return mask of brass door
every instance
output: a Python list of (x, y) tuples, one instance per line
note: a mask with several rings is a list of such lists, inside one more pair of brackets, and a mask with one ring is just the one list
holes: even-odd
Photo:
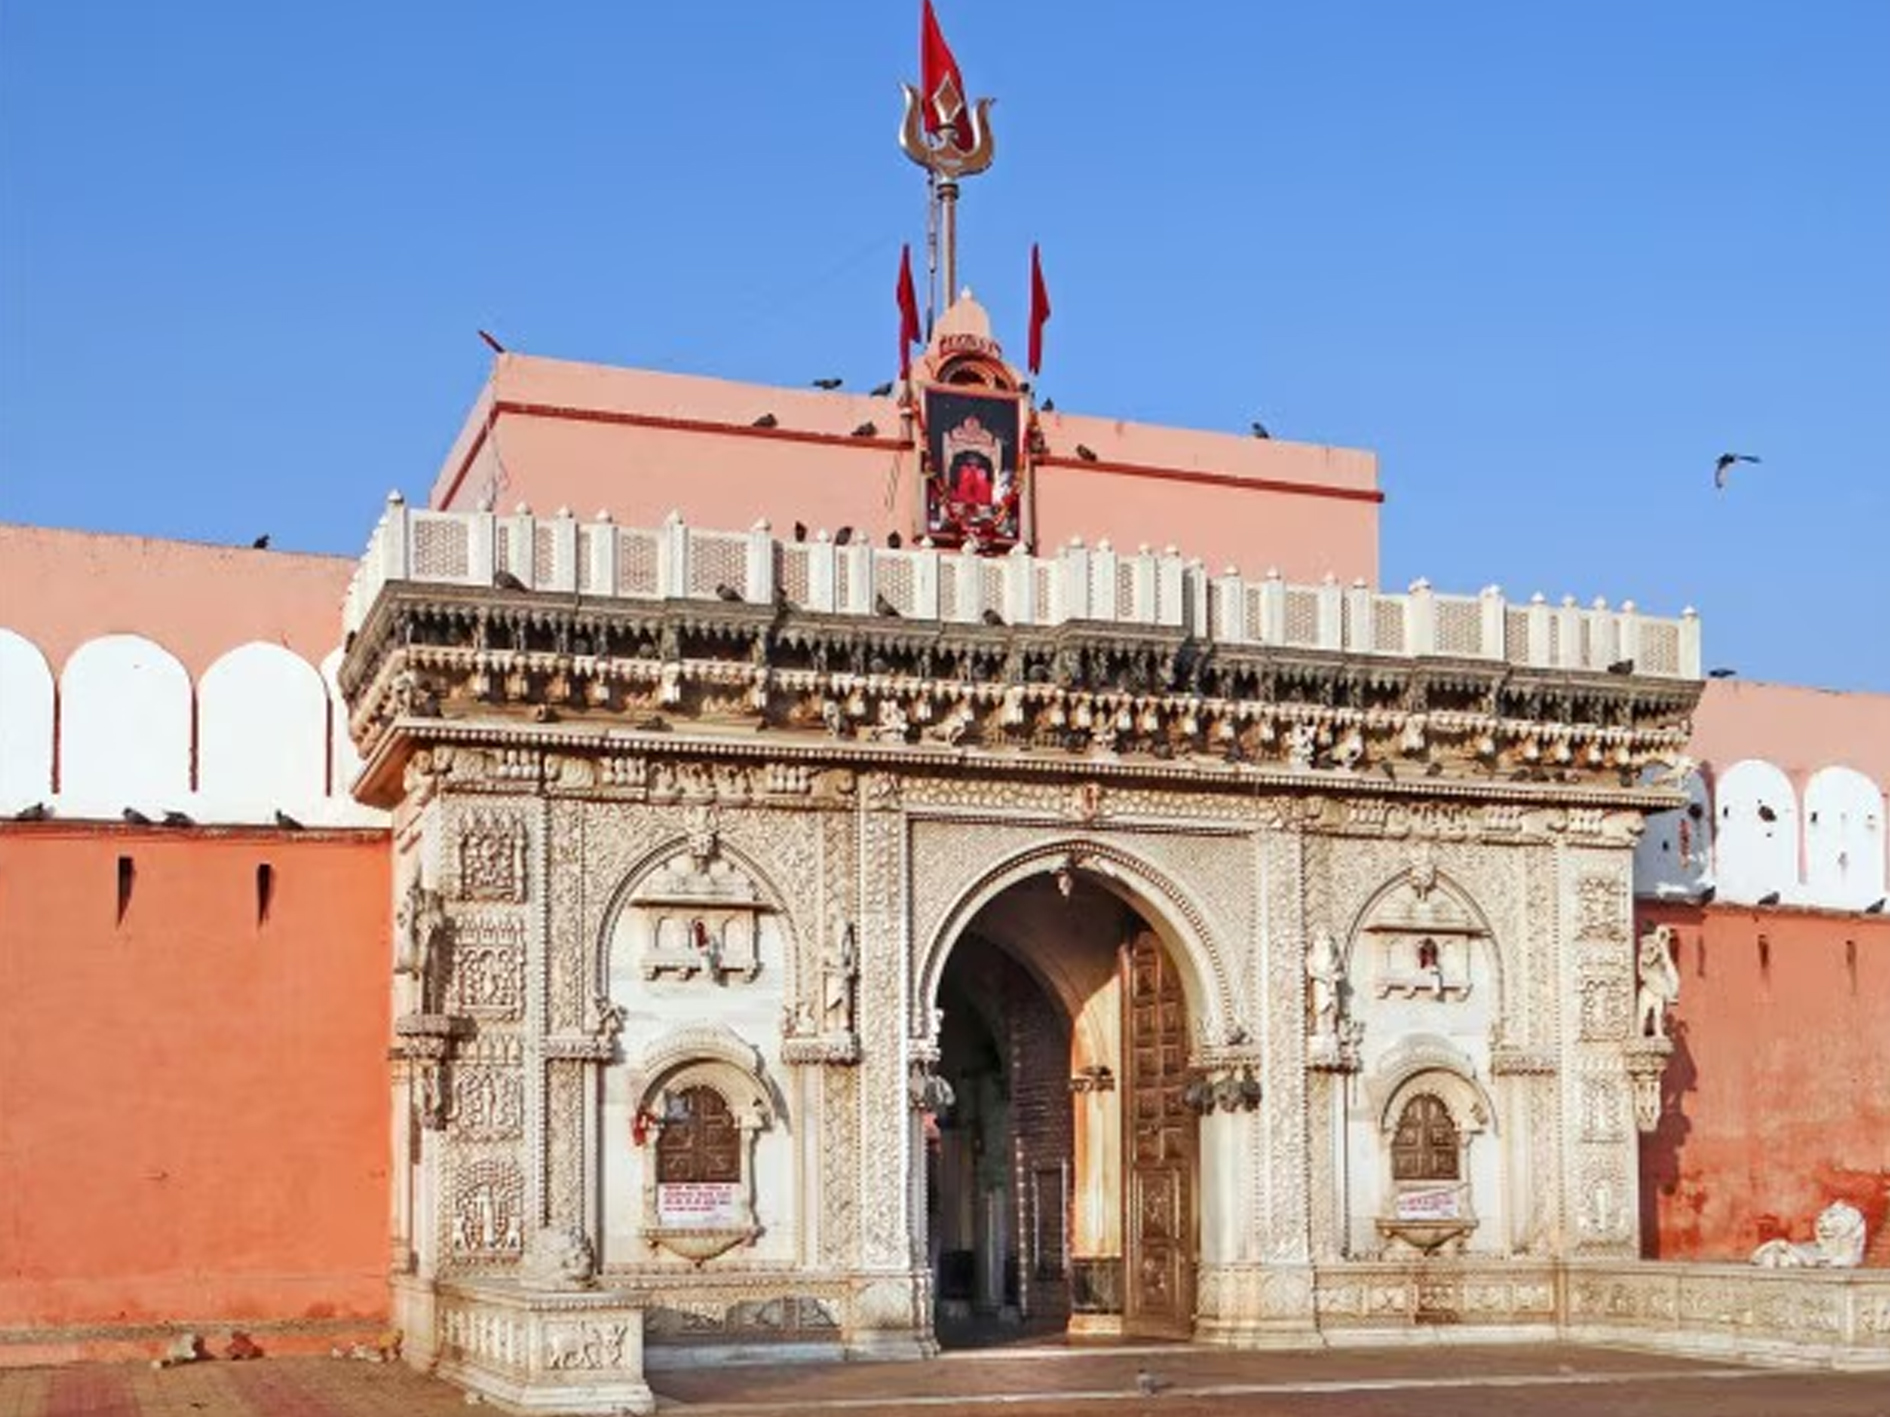
[(1123, 950), (1124, 1054), (1127, 1061), (1124, 1154), (1125, 1326), (1131, 1334), (1188, 1336), (1193, 1328), (1195, 1225), (1193, 1199), (1197, 1118), (1184, 1102), (1189, 1033), (1186, 1004), (1179, 978), (1156, 935), (1143, 930)]

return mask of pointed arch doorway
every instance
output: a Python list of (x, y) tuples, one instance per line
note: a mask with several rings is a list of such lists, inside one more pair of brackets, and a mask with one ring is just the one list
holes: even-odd
[(938, 978), (940, 1074), (952, 1088), (952, 1104), (924, 1118), (927, 1239), (939, 1340), (955, 1347), (1059, 1335), (1177, 1338), (1191, 1335), (1194, 1315), (1198, 1118), (1185, 1101), (1191, 1028), (1181, 973), (1166, 944), (1134, 904), (1082, 872), (1061, 871), (1019, 881), (988, 901), (961, 930)]

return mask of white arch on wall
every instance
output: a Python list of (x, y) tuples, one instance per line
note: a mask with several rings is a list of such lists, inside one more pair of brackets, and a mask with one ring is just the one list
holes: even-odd
[(189, 675), (177, 659), (155, 642), (134, 634), (113, 634), (84, 642), (67, 660), (60, 682), (60, 812), (65, 815), (116, 818), (127, 805), (152, 815), (187, 806), (191, 788), (193, 700)]
[(252, 641), (228, 651), (206, 669), (198, 686), (198, 786), (202, 814), (216, 820), (270, 822), (278, 808), (301, 820), (320, 811), (327, 793), (329, 702), (320, 674), (306, 660), (280, 645)]
[(1815, 772), (1806, 787), (1805, 804), (1806, 899), (1809, 904), (1847, 910), (1864, 909), (1886, 894), (1885, 800), (1883, 792), (1866, 774), (1847, 767), (1829, 766)]
[(0, 812), (8, 815), (52, 797), (55, 723), (54, 679), (46, 660), (35, 643), (12, 631), (0, 627)]
[(1771, 762), (1746, 758), (1719, 774), (1714, 795), (1716, 840), (1715, 871), (1719, 899), (1749, 905), (1776, 890), (1784, 901), (1796, 900), (1801, 894), (1798, 871), (1799, 811), (1796, 792), (1784, 771)]
[(1681, 785), (1688, 798), (1686, 806), (1649, 817), (1647, 827), (1635, 851), (1634, 874), (1637, 895), (1661, 897), (1695, 897), (1711, 882), (1715, 820), (1713, 797), (1699, 769), (1689, 770)]

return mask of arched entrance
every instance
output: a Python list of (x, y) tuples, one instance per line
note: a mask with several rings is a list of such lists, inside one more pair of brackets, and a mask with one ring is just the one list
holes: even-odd
[(1186, 1337), (1192, 1330), (1196, 1259), (1197, 1117), (1185, 1100), (1190, 1042), (1189, 1008), (1175, 961), (1145, 916), (1096, 876), (1065, 868), (1028, 876), (990, 898), (961, 928), (937, 980), (939, 1075), (951, 1086), (952, 1102), (925, 1118), (926, 1222), (939, 1339), (949, 1346), (1002, 1340), (1020, 1333)]

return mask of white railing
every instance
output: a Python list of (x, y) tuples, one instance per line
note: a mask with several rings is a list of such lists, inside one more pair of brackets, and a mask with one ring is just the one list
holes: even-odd
[(522, 508), (514, 513), (417, 511), (391, 495), (347, 593), (346, 628), (358, 629), (386, 581), (488, 586), (501, 571), (529, 589), (618, 598), (774, 601), (777, 585), (796, 606), (813, 612), (872, 615), (889, 606), (902, 617), (970, 624), (997, 616), (1010, 625), (1053, 625), (1080, 620), (1172, 627), (1231, 644), (1260, 644), (1410, 658), (1437, 655), (1549, 669), (1604, 671), (1615, 665), (1649, 677), (1693, 679), (1701, 675), (1700, 621), (1690, 607), (1677, 618), (1644, 617), (1632, 603), (1551, 604), (1539, 595), (1518, 606), (1492, 586), (1475, 596), (1439, 595), (1422, 579), (1402, 594), (1383, 594), (1362, 582), (1288, 585), (1275, 570), (1252, 581), (1231, 570), (1218, 576), (1173, 549), (1120, 552), (1104, 541), (1091, 548), (1076, 540), (1047, 557), (1031, 557), (1021, 547), (995, 559), (921, 545), (892, 551), (853, 539), (839, 546), (824, 531), (805, 541), (777, 541), (765, 521), (744, 532), (693, 529), (674, 514), (656, 529), (619, 528), (605, 516), (581, 525), (567, 509), (541, 518)]

